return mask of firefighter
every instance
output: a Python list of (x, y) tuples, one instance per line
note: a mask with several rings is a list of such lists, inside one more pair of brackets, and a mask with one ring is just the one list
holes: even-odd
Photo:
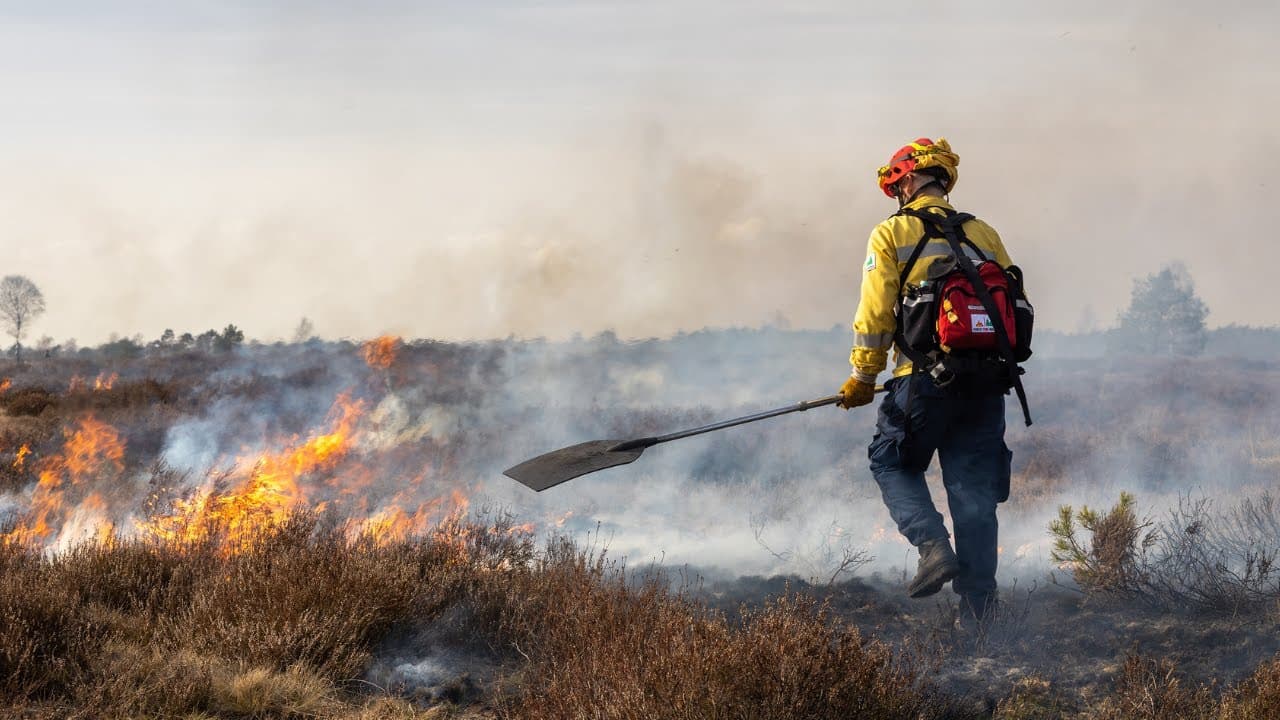
[[(926, 234), (925, 223), (911, 211), (945, 214), (954, 210), (947, 200), (957, 181), (959, 158), (945, 139), (921, 138), (900, 149), (878, 173), (880, 190), (899, 203), (900, 212), (874, 227), (862, 271), (861, 295), (853, 326), (852, 373), (841, 389), (840, 407), (848, 409), (872, 403), (878, 374), (885, 369), (890, 349), (894, 350), (896, 364), (879, 408), (876, 431), (868, 451), (871, 469), (897, 530), (919, 551), (918, 570), (906, 589), (913, 599), (937, 594), (949, 581), (959, 597), (962, 616), (979, 621), (989, 616), (996, 603), (997, 503), (1007, 498), (1011, 455), (1004, 441), (1006, 384), (965, 377), (933, 377), (938, 368), (915, 368), (905, 352), (894, 347), (903, 268)], [(963, 233), (984, 258), (1007, 268), (1012, 264), (999, 236), (989, 225), (975, 218), (962, 223)], [(954, 530), (955, 547), (925, 482), (925, 472), (937, 452)], [(945, 258), (954, 261), (947, 241), (926, 242), (905, 280), (908, 286), (926, 280), (932, 262)]]

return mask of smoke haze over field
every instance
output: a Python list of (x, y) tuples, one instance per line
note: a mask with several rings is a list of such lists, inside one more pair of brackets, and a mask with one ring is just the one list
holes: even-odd
[[(1280, 464), (1280, 363), (1222, 358), (1033, 358), (1027, 380), (1038, 424), (1010, 427), (1015, 492), (1000, 511), (1002, 612), (984, 638), (956, 632), (953, 594), (908, 602), (900, 588), (916, 559), (888, 519), (864, 455), (875, 412), (822, 408), (652, 448), (641, 461), (535, 493), (500, 475), (500, 468), (539, 452), (588, 438), (650, 435), (774, 405), (802, 396), (846, 343), (845, 332), (766, 329), (698, 332), (663, 340), (624, 343), (607, 334), (560, 343), (514, 340), (461, 344), (381, 338), (362, 346), (347, 342), (255, 345), (220, 354), (151, 348), (139, 359), (111, 359), (101, 350), (18, 365), (0, 393), (0, 539), (10, 569), (20, 574), (41, 546), (56, 553), (93, 539), (143, 537), (148, 544), (100, 547), (173, 560), (168, 565), (104, 563), (91, 547), (49, 559), (66, 565), (41, 594), (13, 591), (46, 614), (43, 598), (73, 598), (98, 617), (108, 613), (157, 626), (153, 613), (106, 604), (150, 596), (182, 611), (182, 626), (222, 633), (234, 662), (250, 662), (254, 638), (296, 622), (302, 648), (328, 637), (324, 600), (365, 582), (380, 608), (392, 598), (378, 565), (334, 560), (355, 547), (413, 560), (396, 575), (424, 592), (370, 651), (364, 681), (420, 702), (482, 696), (511, 677), (503, 638), (475, 631), (487, 605), (477, 596), (447, 594), (423, 567), (462, 567), (454, 552), (510, 536), (569, 537), (588, 553), (625, 559), (629, 581), (658, 577), (734, 622), (794, 591), (818, 601), (869, 639), (889, 643), (904, 661), (925, 657), (930, 678), (949, 693), (992, 703), (1030, 676), (1088, 698), (1112, 686), (1127, 653), (1177, 660), (1187, 682), (1233, 683), (1280, 649), (1273, 612), (1280, 585), (1274, 562), (1280, 539), (1275, 477)], [(1123, 490), (1137, 495), (1137, 512), (1157, 522), (1149, 596), (1116, 598), (1048, 587), (1051, 538), (1045, 527), (1060, 503), (1108, 508)], [(647, 646), (644, 640), (617, 642), (615, 633), (635, 622), (588, 586), (558, 585), (553, 595), (531, 593), (541, 582), (512, 588), (512, 600), (540, 618), (583, 617), (615, 646)], [(484, 577), (461, 575), (488, 593), (501, 572), (542, 572), (552, 550), (535, 561), (520, 555), (477, 566)], [(217, 587), (240, 593), (227, 611), (189, 622)], [(287, 581), (268, 586), (232, 565), (205, 565), (191, 558), (215, 556)], [(319, 515), (276, 536), (253, 534), (299, 511)], [(439, 544), (426, 556), (397, 543), (407, 532)], [(292, 544), (305, 537), (324, 560), (300, 562)], [(183, 590), (141, 589), (134, 579), (153, 577)], [(255, 618), (255, 634), (225, 632), (240, 617)], [(511, 524), (489, 525), (483, 510), (515, 513)], [(583, 592), (601, 614), (563, 605)], [(190, 567), (212, 567), (207, 582), (191, 582)], [(61, 641), (60, 625), (25, 625)], [(1071, 589), (1069, 569), (1054, 579)], [(679, 621), (679, 633), (702, 632)], [(208, 682), (197, 672), (181, 682)]]
[[(387, 524), (401, 531), (425, 528), (456, 511), (508, 511), (538, 534), (561, 533), (600, 544), (637, 567), (650, 562), (748, 574), (788, 573), (824, 582), (838, 571), (845, 553), (865, 553), (864, 574), (879, 572), (895, 580), (915, 559), (888, 516), (865, 460), (875, 409), (846, 413), (827, 407), (655, 448), (635, 465), (587, 476), (538, 494), (501, 475), (502, 469), (546, 451), (591, 439), (640, 437), (696, 426), (810, 397), (845, 341), (842, 333), (768, 330), (701, 332), (666, 340), (627, 344), (606, 336), (563, 343), (509, 341), (468, 345), (422, 342), (402, 347), (380, 366), (348, 342), (256, 347), (229, 354), (153, 353), (149, 358), (113, 363), (119, 384), (102, 392), (85, 379), (106, 372), (82, 358), (53, 358), (19, 369), (0, 404), (0, 526), (17, 521), (15, 536), (63, 550), (108, 528), (125, 536), (200, 536), (206, 516), (244, 518), (245, 527), (281, 511), (319, 508), (354, 532)], [(1280, 450), (1280, 412), (1274, 363), (1199, 359), (1036, 359), (1026, 380), (1038, 424), (1029, 430), (1011, 422), (1015, 491), (1001, 512), (1001, 583), (1042, 580), (1050, 568), (1048, 524), (1060, 504), (1108, 507), (1125, 491), (1137, 494), (1143, 510), (1158, 518), (1185, 499), (1215, 498), (1215, 513), (1274, 488)], [(33, 386), (63, 394), (58, 407), (31, 418)], [(936, 464), (928, 476), (940, 509), (945, 507)], [(1253, 541), (1275, 544), (1273, 534)]]
[(1269, 3), (1078, 3), (1055, 9), (1015, 2), (876, 4), (668, 3), (292, 3), (61, 3), (56, 10), (5, 4), (0, 25), (0, 206), (7, 236), (5, 272), (29, 275), (45, 292), (50, 310), (32, 332), (99, 342), (110, 331), (156, 336), (165, 327), (196, 330), (236, 322), (256, 337), (287, 337), (303, 314), (326, 336), (370, 336), (386, 330), (421, 337), (565, 336), (614, 328), (623, 338), (786, 318), (793, 327), (828, 328), (851, 320), (868, 229), (894, 208), (874, 187), (873, 170), (901, 143), (920, 134), (949, 136), (963, 159), (955, 202), (994, 223), (1030, 277), (1044, 326), (1068, 330), (1110, 320), (1127, 299), (1131, 278), (1174, 258), (1186, 261), (1217, 323), (1271, 324), (1274, 318), (1239, 288), (1266, 284), (1280, 252), (1261, 239), (1271, 204), (1271, 159), (1279, 148), (1280, 49), (1272, 42), (1280, 11)]

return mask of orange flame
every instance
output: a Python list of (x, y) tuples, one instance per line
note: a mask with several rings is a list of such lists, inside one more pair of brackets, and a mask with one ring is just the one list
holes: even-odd
[(365, 361), (371, 368), (386, 370), (396, 361), (402, 341), (398, 336), (384, 335), (363, 344), (362, 350)]
[(5, 378), (2, 380), (0, 380), (0, 393), (4, 393), (12, 387), (12, 380), (9, 378)]
[[(99, 391), (111, 390), (113, 386), (118, 379), (118, 373), (108, 373), (102, 370), (94, 379), (92, 383), (92, 390)], [(70, 379), (68, 386), (68, 392), (75, 392), (82, 391), (88, 388), (90, 383), (83, 377), (78, 375), (73, 375)]]
[(225, 535), (228, 551), (241, 548), (260, 532), (281, 523), (293, 512), (306, 509), (318, 511), (323, 509), (323, 503), (309, 506), (304, 487), (299, 481), (309, 475), (332, 469), (351, 448), (355, 423), (363, 413), (363, 404), (341, 394), (330, 413), (332, 427), (328, 432), (314, 435), (280, 452), (238, 462), (229, 487), (218, 489), (207, 488), (192, 499), (175, 501), (172, 514), (158, 516), (138, 524), (144, 534), (163, 539), (200, 540), (220, 531)]
[(23, 444), (16, 453), (14, 461), (12, 465), (13, 469), (18, 470), (23, 470), (27, 456), (32, 452), (27, 444)]
[[(109, 541), (122, 529), (145, 538), (183, 543), (214, 541), (226, 555), (245, 551), (266, 532), (297, 512), (334, 512), (347, 519), (342, 526), (349, 539), (386, 544), (422, 535), (460, 550), (483, 538), (484, 529), (466, 521), (471, 501), (462, 490), (441, 488), (435, 497), (423, 501), (423, 483), (433, 474), (427, 469), (403, 479), (400, 492), (371, 506), (367, 488), (377, 477), (367, 454), (385, 451), (378, 416), (366, 413), (366, 403), (343, 393), (336, 400), (325, 423), (307, 435), (293, 437), (281, 449), (235, 458), (224, 472), (215, 474), (195, 491), (168, 501), (159, 512), (150, 506), (146, 518), (119, 514), (122, 508), (109, 506), (124, 472), (125, 444), (117, 430), (88, 414), (66, 429), (63, 447), (56, 453), (33, 462), (30, 448), (24, 445), (14, 458), (15, 467), (32, 461), (37, 479), (30, 491), (28, 511), (12, 531), (0, 536), (0, 540), (60, 549), (84, 540)], [(515, 535), (536, 531), (533, 523), (487, 530)], [(561, 526), (573, 513), (566, 513), (556, 524)]]
[(396, 542), (410, 537), (429, 534), (436, 539), (458, 548), (464, 547), (470, 536), (471, 528), (464, 521), (471, 501), (460, 490), (454, 489), (445, 497), (438, 497), (418, 504), (412, 512), (405, 510), (401, 502), (407, 498), (395, 498), (388, 506), (366, 518), (350, 520), (344, 529), (350, 539), (366, 538), (378, 543)]
[[(95, 492), (77, 500), (88, 483), (104, 480), (108, 483), (117, 480), (123, 471), (124, 443), (116, 429), (87, 415), (79, 419), (76, 429), (64, 429), (65, 441), (62, 451), (40, 462), (38, 482), (32, 492), (29, 511), (12, 530), (0, 537), (4, 541), (46, 545), (65, 530), (64, 525), (74, 519), (72, 530), (86, 530), (94, 537), (100, 539), (103, 535), (103, 525), (107, 524), (104, 499)], [(80, 507), (72, 507), (72, 503), (79, 501)]]

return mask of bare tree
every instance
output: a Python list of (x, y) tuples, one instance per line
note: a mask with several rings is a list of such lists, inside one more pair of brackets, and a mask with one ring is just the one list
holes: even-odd
[(293, 342), (299, 344), (304, 343), (314, 337), (314, 325), (310, 319), (304, 316), (300, 321), (294, 332)]
[(45, 310), (45, 302), (39, 289), (26, 276), (10, 275), (0, 280), (0, 318), (3, 322), (7, 333), (14, 338), (15, 359), (21, 363), (21, 341), (28, 329), (28, 325)]

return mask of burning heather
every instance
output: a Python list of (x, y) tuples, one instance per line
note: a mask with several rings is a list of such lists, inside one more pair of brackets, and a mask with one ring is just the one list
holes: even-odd
[(389, 336), (382, 336), (363, 344), (362, 349), (366, 363), (372, 368), (383, 370), (389, 369), (395, 361), (402, 341), (399, 337)]
[[(38, 479), (13, 514), (14, 521), (2, 540), (66, 551), (80, 542), (110, 538), (191, 542), (217, 536), (229, 552), (241, 549), (247, 541), (299, 512), (335, 518), (352, 539), (365, 535), (384, 540), (419, 535), (448, 517), (467, 514), (469, 493), (433, 470), (430, 451), (415, 455), (429, 444), (429, 427), (393, 427), (400, 401), (395, 393), (372, 391), (379, 383), (368, 382), (364, 397), (354, 398), (352, 387), (339, 392), (319, 424), (292, 436), (252, 438), (230, 434), (245, 445), (236, 451), (221, 447), (205, 468), (186, 467), (181, 474), (159, 472), (148, 478), (125, 469), (127, 434), (89, 412), (66, 420), (62, 442), (36, 461), (33, 472)], [(381, 337), (362, 346), (371, 375), (391, 368), (401, 340)], [(91, 383), (73, 375), (67, 393), (112, 391), (119, 375), (103, 372)], [(13, 470), (22, 471), (32, 450), (24, 443), (13, 458)], [(418, 458), (423, 466), (401, 475), (400, 468)], [(164, 464), (166, 452), (152, 460)]]
[(171, 499), (174, 513), (158, 515), (137, 524), (142, 535), (169, 540), (198, 540), (217, 533), (232, 544), (241, 544), (264, 529), (280, 524), (292, 514), (302, 511), (321, 512), (331, 501), (314, 499), (315, 489), (307, 482), (322, 473), (329, 477), (325, 485), (342, 488), (337, 497), (357, 495), (364, 483), (361, 479), (341, 470), (359, 466), (345, 461), (353, 446), (355, 425), (364, 411), (363, 404), (341, 395), (331, 411), (328, 425), (304, 439), (292, 439), (280, 451), (232, 461), (231, 466), (215, 483), (209, 482), (195, 490), (191, 496)]
[[(102, 492), (122, 480), (124, 445), (117, 430), (89, 415), (84, 415), (75, 421), (74, 426), (64, 429), (65, 438), (60, 451), (38, 462), (36, 471), (38, 479), (31, 491), (29, 507), (19, 514), (19, 520), (12, 530), (0, 536), (0, 540), (22, 544), (67, 549), (77, 542), (110, 539), (115, 533), (116, 524), (107, 513), (107, 507)], [(24, 444), (15, 458), (15, 469), (21, 469), (30, 450)]]
[[(18, 708), (52, 717), (89, 696), (128, 715), (410, 717), (438, 704), (506, 717), (643, 716), (677, 706), (690, 718), (745, 701), (808, 709), (801, 717), (844, 717), (867, 701), (862, 717), (1161, 717), (1127, 710), (1138, 697), (1163, 693), (1216, 718), (1273, 701), (1279, 593), (1280, 514), (1274, 496), (1280, 418), (1275, 367), (1256, 363), (1235, 368), (1249, 386), (1203, 384), (1223, 360), (1135, 363), (1115, 370), (1105, 360), (1039, 361), (1028, 378), (1039, 421), (1032, 431), (1010, 428), (1015, 464), (1014, 497), (1001, 509), (1003, 610), (986, 635), (965, 635), (948, 596), (909, 602), (900, 587), (916, 557), (889, 522), (865, 463), (873, 413), (815, 410), (653, 449), (639, 462), (535, 494), (502, 476), (501, 469), (541, 452), (585, 440), (653, 435), (818, 395), (845, 334), (763, 331), (706, 332), (663, 341), (624, 343), (608, 336), (565, 343), (513, 342), (462, 345), (398, 340), (247, 347), (233, 353), (155, 353), (125, 363), (53, 358), (15, 370), (0, 399), (0, 619), (0, 681)], [(766, 669), (791, 667), (814, 682), (788, 686)], [(1083, 396), (1079, 377), (1103, 378)], [(758, 717), (745, 705), (725, 717)]]

